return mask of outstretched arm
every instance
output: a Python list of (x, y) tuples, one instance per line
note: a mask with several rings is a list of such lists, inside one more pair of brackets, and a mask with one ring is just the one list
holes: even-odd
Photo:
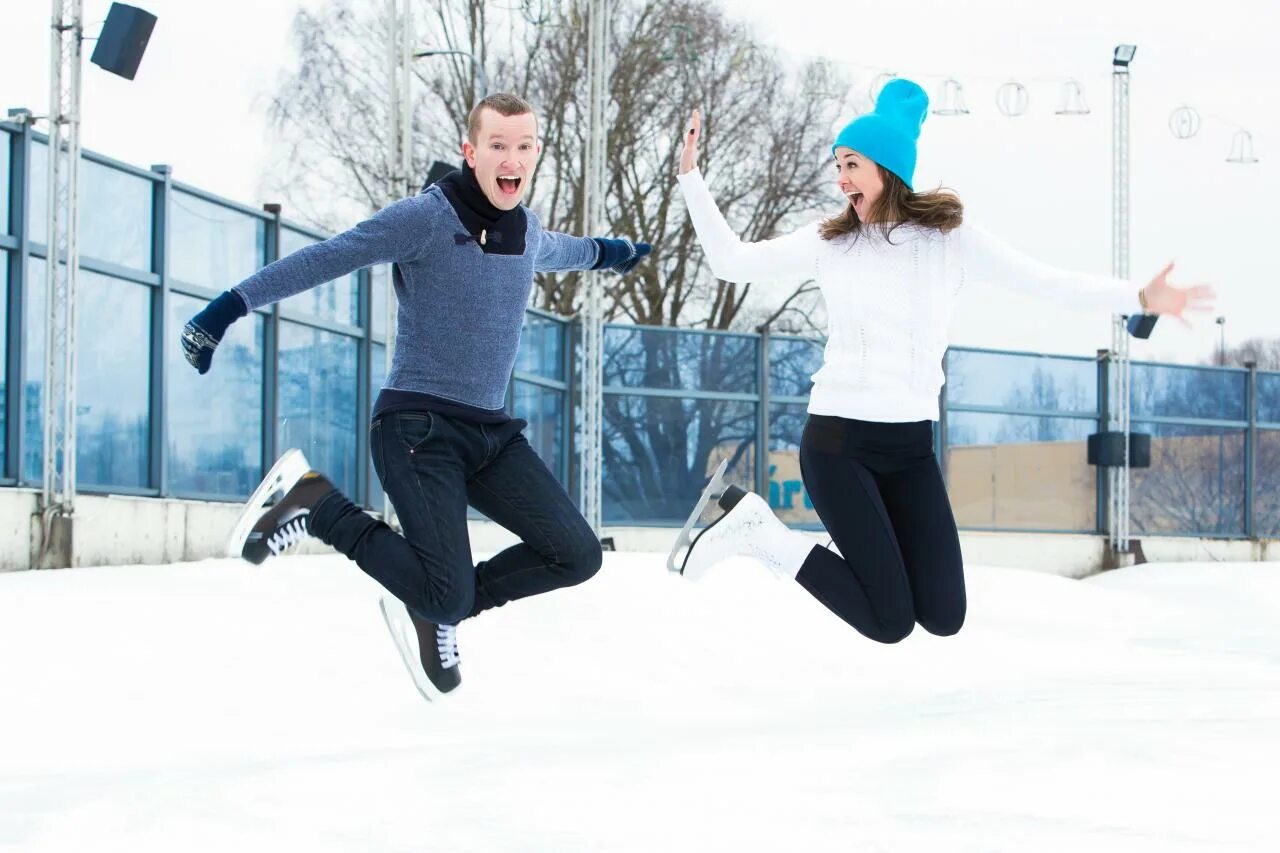
[(542, 231), (534, 265), (535, 272), (550, 272), (566, 270), (587, 270), (610, 269), (624, 276), (651, 252), (651, 246), (647, 243), (614, 238), (583, 238), (557, 232)]
[(1131, 314), (1144, 310), (1154, 314), (1170, 314), (1185, 322), (1184, 311), (1211, 311), (1214, 294), (1211, 287), (1202, 284), (1180, 289), (1168, 283), (1167, 279), (1172, 263), (1142, 288), (1132, 282), (1107, 276), (1060, 269), (1037, 260), (1013, 248), (978, 225), (964, 224), (955, 233), (960, 242), (963, 267), (966, 277), (1016, 289), (1047, 298), (1065, 306), (1094, 308), (1112, 313)]
[(182, 332), (181, 341), (186, 359), (202, 374), (209, 370), (213, 353), (230, 324), (255, 308), (279, 301), (372, 264), (413, 260), (422, 251), (421, 229), (427, 226), (426, 196), (416, 196), (396, 202), (351, 229), (325, 241), (305, 247), (265, 267), (221, 295), (188, 322)]
[(747, 244), (737, 237), (716, 205), (696, 165), (698, 140), (700, 136), (701, 122), (699, 110), (693, 110), (686, 137), (677, 179), (709, 266), (717, 278), (732, 282), (743, 282), (813, 278), (817, 255), (818, 239), (815, 229), (808, 228), (771, 240)]

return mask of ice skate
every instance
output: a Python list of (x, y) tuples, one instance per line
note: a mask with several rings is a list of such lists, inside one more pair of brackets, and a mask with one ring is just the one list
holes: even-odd
[(311, 470), (305, 457), (298, 449), (291, 449), (281, 456), (246, 504), (228, 543), (228, 555), (241, 557), (254, 564), (262, 564), (269, 556), (278, 555), (307, 537), (307, 519), (314, 503), (335, 488), (326, 477)]
[(439, 625), (413, 615), (401, 601), (389, 596), (382, 596), (379, 602), (382, 613), (395, 645), (419, 692), (429, 701), (437, 700), (459, 687), (461, 682), (460, 663), (456, 638), (456, 625)]
[[(791, 530), (776, 517), (762, 497), (733, 485), (717, 485), (717, 480), (723, 472), (724, 463), (712, 479), (669, 557), (668, 568), (694, 580), (700, 579), (711, 566), (731, 556), (749, 556), (762, 563), (780, 578), (793, 579), (816, 543), (797, 532)], [(721, 491), (716, 502), (725, 512), (690, 541), (677, 569), (675, 565), (678, 553), (707, 501), (717, 490)]]

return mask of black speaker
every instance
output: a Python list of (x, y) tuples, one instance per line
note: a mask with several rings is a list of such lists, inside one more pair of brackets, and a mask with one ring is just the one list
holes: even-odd
[(157, 18), (144, 10), (120, 3), (112, 3), (90, 61), (108, 71), (130, 80), (134, 79)]
[(1158, 315), (1144, 313), (1129, 316), (1127, 324), (1128, 331), (1134, 338), (1145, 339), (1149, 338), (1155, 326), (1158, 319)]
[[(1108, 431), (1091, 435), (1087, 438), (1087, 460), (1089, 465), (1114, 466), (1122, 466), (1124, 462), (1124, 434), (1120, 432)], [(1150, 434), (1131, 432), (1129, 436), (1129, 468), (1150, 468)]]

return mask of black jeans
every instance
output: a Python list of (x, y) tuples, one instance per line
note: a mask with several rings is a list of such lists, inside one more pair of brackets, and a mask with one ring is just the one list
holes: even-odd
[(917, 622), (932, 634), (950, 635), (959, 631), (965, 618), (966, 600), (961, 552), (953, 515), (934, 453), (932, 422), (880, 423), (813, 415), (809, 416), (799, 449), (802, 477), (811, 502), (843, 557), (825, 548), (814, 548), (796, 579), (821, 602), (865, 636), (890, 644), (906, 637)]
[[(521, 433), (527, 422), (517, 419), (500, 424), (484, 424), (437, 413), (396, 411), (377, 417), (370, 427), (370, 444), (376, 473), (400, 520), (404, 536), (365, 513), (339, 493), (332, 493), (313, 508), (308, 530), (350, 558), (419, 616), (439, 624), (452, 624), (509, 601), (580, 583), (596, 574), (602, 562), (600, 542), (564, 490)], [(478, 565), (473, 565), (467, 526), (468, 504), (524, 540)]]

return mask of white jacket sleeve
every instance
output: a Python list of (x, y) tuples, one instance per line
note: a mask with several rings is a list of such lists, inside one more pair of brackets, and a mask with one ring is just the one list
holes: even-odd
[(815, 277), (819, 239), (816, 226), (812, 225), (775, 239), (746, 244), (736, 236), (717, 207), (699, 171), (695, 169), (677, 177), (689, 213), (711, 271), (717, 278), (732, 282), (779, 281), (798, 281)]
[(1049, 299), (1065, 306), (1096, 309), (1119, 314), (1141, 313), (1138, 297), (1139, 286), (1129, 281), (1106, 276), (1060, 269), (1037, 260), (1015, 249), (979, 226), (964, 223), (952, 233), (960, 241), (962, 264), (966, 280), (983, 281)]

